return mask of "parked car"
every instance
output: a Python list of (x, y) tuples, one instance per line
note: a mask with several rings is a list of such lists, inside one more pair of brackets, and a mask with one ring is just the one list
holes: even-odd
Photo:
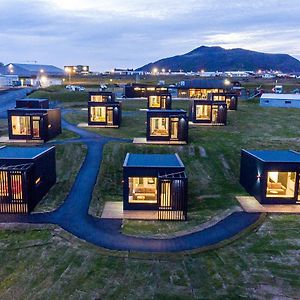
[(67, 89), (71, 91), (85, 91), (85, 88), (81, 86), (69, 85), (67, 85), (66, 88)]

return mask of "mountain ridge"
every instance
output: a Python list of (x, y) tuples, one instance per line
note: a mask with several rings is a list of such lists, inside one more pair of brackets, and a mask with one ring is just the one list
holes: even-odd
[(149, 63), (137, 69), (137, 70), (150, 71), (154, 68), (170, 70), (182, 70), (186, 72), (193, 71), (199, 71), (203, 69), (206, 71), (228, 71), (251, 70), (255, 71), (259, 69), (268, 70), (278, 70), (284, 72), (300, 72), (300, 61), (288, 54), (273, 54), (255, 51), (239, 48), (227, 49), (217, 46), (210, 47), (206, 46), (201, 46), (181, 55), (177, 55), (161, 59), (155, 62)]

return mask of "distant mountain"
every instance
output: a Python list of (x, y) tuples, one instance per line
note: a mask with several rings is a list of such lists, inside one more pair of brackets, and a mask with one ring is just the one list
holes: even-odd
[(257, 70), (261, 69), (266, 70), (279, 70), (283, 72), (300, 72), (300, 61), (293, 57), (287, 54), (270, 54), (252, 51), (238, 48), (229, 50), (219, 47), (212, 47), (202, 46), (184, 54), (162, 59), (139, 68), (137, 70), (151, 71), (154, 68), (169, 70), (169, 69), (173, 70), (194, 71), (199, 71), (203, 69), (206, 71), (220, 71)]

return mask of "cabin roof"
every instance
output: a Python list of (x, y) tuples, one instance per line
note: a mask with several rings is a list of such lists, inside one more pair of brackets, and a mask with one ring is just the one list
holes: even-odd
[(48, 101), (48, 99), (44, 98), (21, 98), (23, 99), (18, 99), (15, 101), (21, 101), (28, 102), (32, 101), (37, 102), (41, 102)]
[(124, 167), (151, 167), (155, 168), (160, 167), (183, 168), (184, 166), (180, 158), (177, 154), (135, 154), (127, 153), (127, 155), (124, 162)]
[(192, 79), (190, 80), (186, 80), (184, 81), (179, 85), (178, 86), (179, 89), (194, 89), (192, 88), (199, 89), (228, 89), (232, 88), (232, 84), (226, 84), (225, 80), (207, 79)]
[(0, 148), (0, 160), (3, 159), (33, 159), (39, 156), (55, 147), (10, 147), (4, 146)]
[(249, 154), (264, 162), (281, 162), (294, 163), (292, 162), (300, 163), (300, 153), (292, 150), (242, 150)]
[(157, 109), (148, 109), (147, 112), (154, 113), (184, 113), (182, 114), (186, 113), (186, 111), (182, 109), (168, 109), (170, 110), (163, 109), (165, 110)]

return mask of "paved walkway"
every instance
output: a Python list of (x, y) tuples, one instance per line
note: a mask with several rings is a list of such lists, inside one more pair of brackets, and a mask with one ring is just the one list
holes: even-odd
[(121, 233), (122, 219), (102, 219), (94, 217), (88, 214), (88, 210), (102, 159), (103, 148), (106, 143), (112, 141), (129, 142), (129, 140), (125, 140), (100, 136), (95, 133), (87, 131), (72, 125), (63, 120), (62, 123), (63, 127), (78, 134), (81, 138), (55, 142), (59, 144), (77, 142), (81, 142), (87, 144), (87, 154), (69, 194), (62, 205), (55, 211), (48, 213), (35, 213), (28, 215), (0, 215), (0, 222), (12, 222), (44, 224), (49, 223), (58, 225), (67, 231), (82, 239), (99, 246), (109, 249), (127, 251), (160, 252), (173, 252), (193, 250), (213, 245), (228, 239), (231, 239), (255, 223), (259, 220), (260, 214), (258, 213), (235, 212), (219, 222), (208, 228), (182, 236), (166, 239), (151, 239), (127, 236)]

